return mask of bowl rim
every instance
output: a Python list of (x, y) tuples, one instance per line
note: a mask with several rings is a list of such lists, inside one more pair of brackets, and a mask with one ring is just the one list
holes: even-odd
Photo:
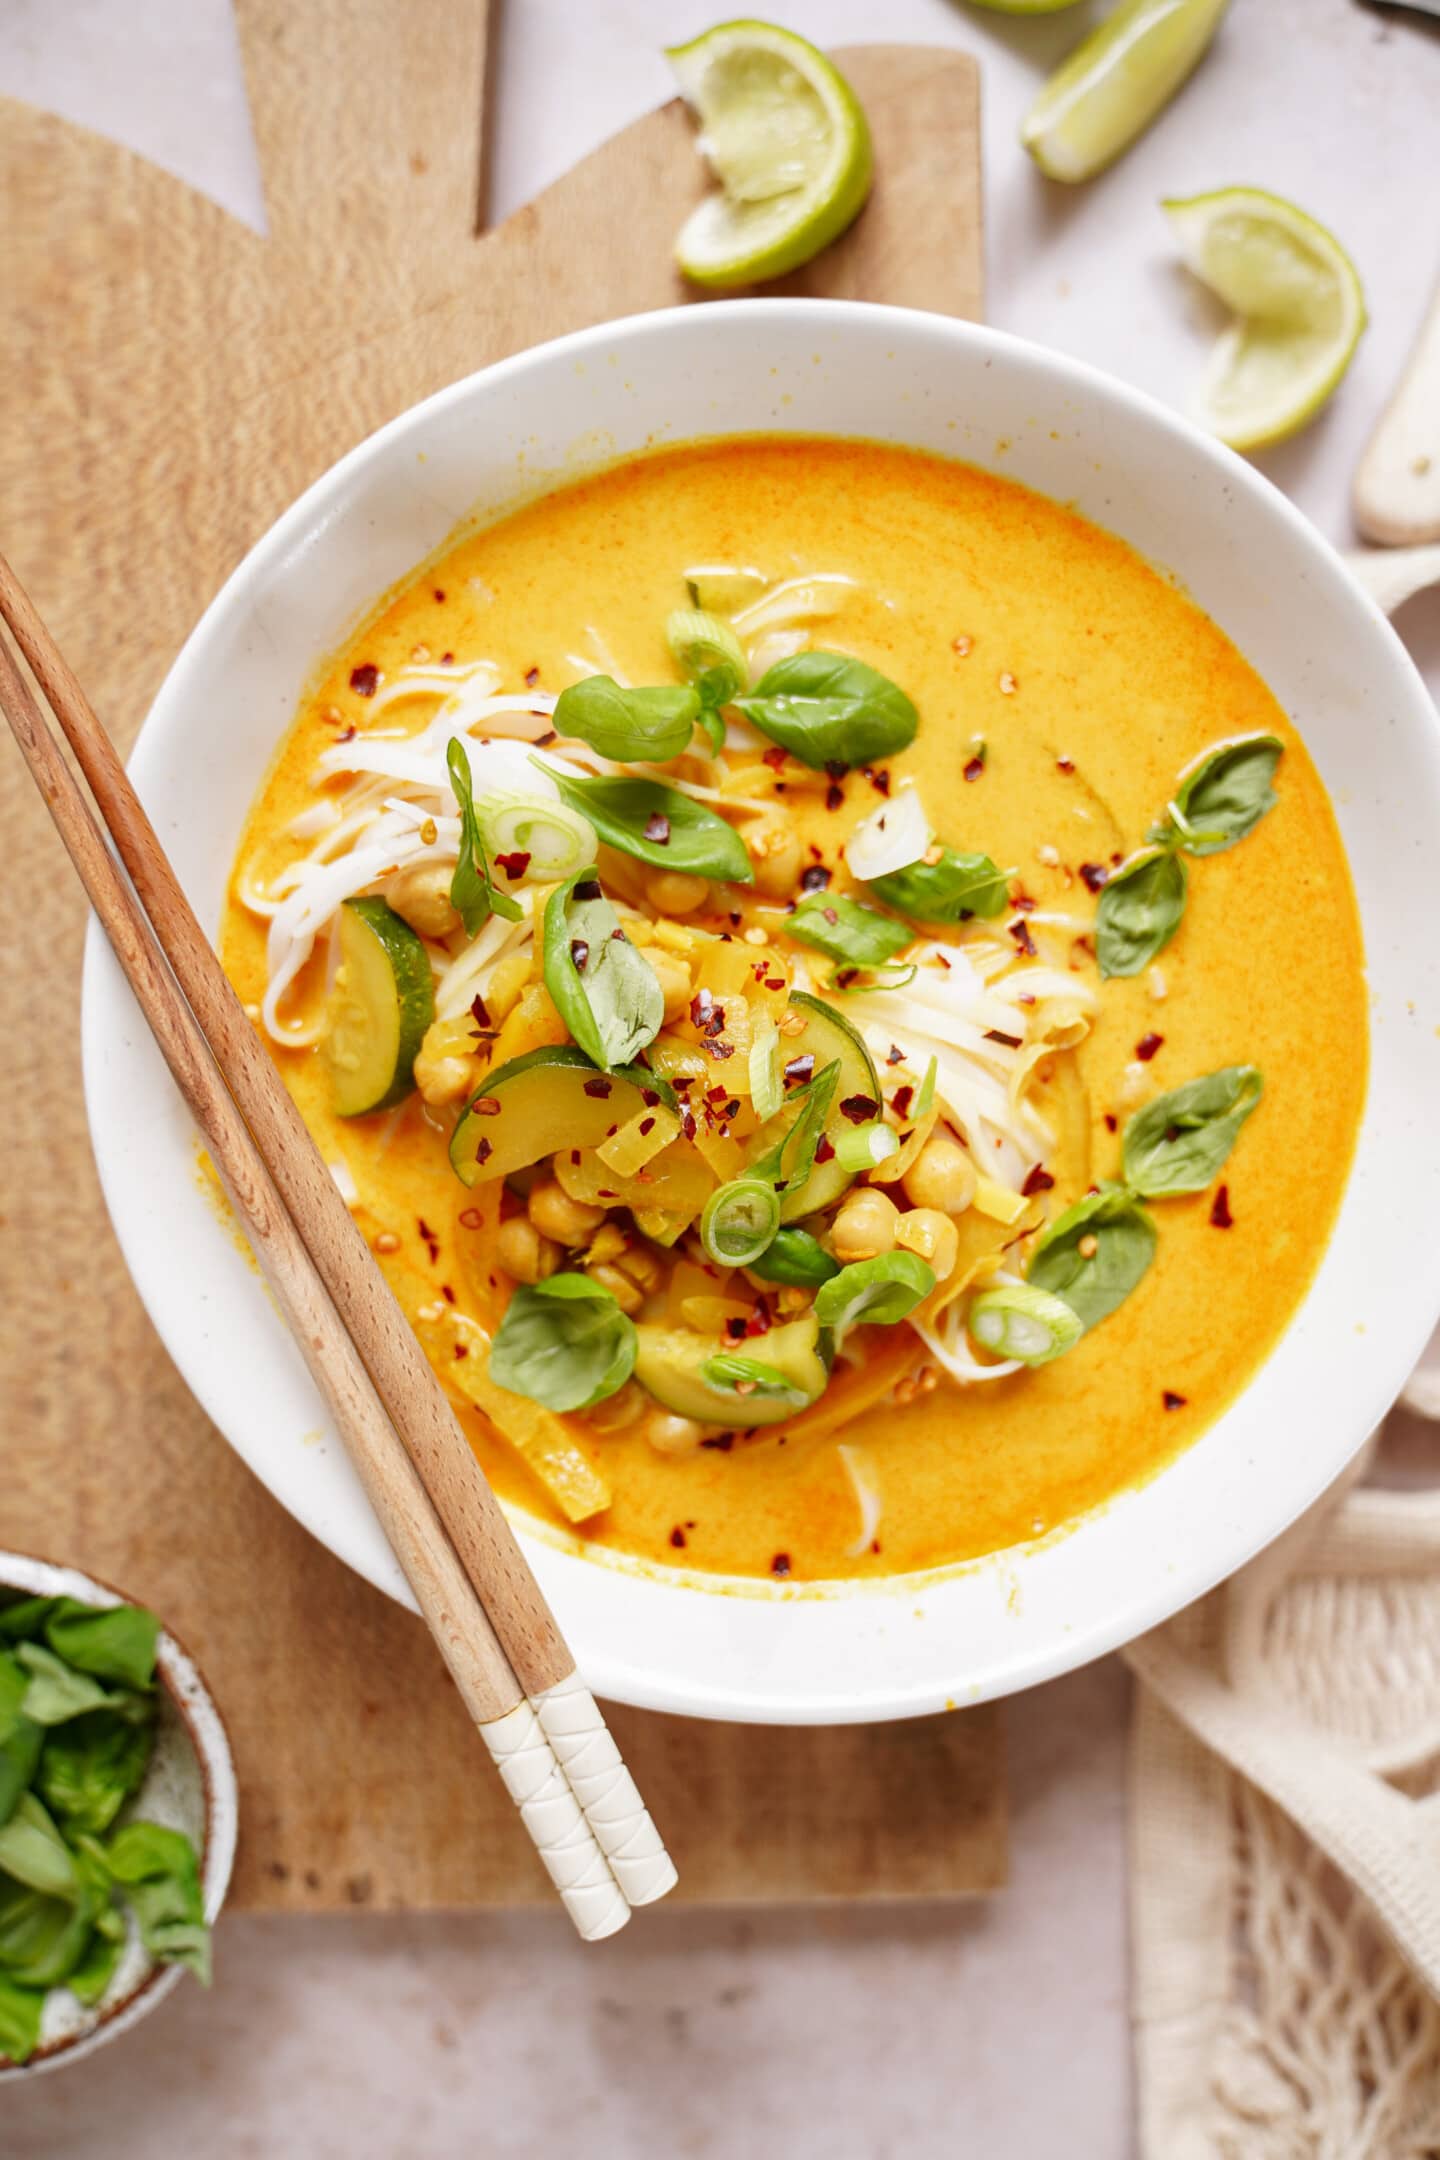
[[(223, 1908), (232, 1876), (237, 1845), (239, 1793), (228, 1729), (195, 1658), (163, 1620), (157, 1647), (157, 1677), (190, 1742), (201, 1779), (205, 1839), (200, 1869), (205, 1918), (213, 1926)], [(131, 1988), (89, 2024), (70, 2035), (40, 2046), (23, 2065), (0, 2058), (0, 2081), (17, 2080), (68, 2065), (122, 2034), (155, 2009), (185, 1976), (183, 1966), (151, 1963)], [(4, 1550), (0, 1552), (0, 1591), (22, 1590), (33, 1596), (73, 1596), (104, 1607), (137, 1602), (105, 1579), (40, 1555)]]
[[(991, 360), (1041, 371), (1127, 417), (1141, 418), (1211, 469), (1217, 481), (1287, 529), (1304, 562), (1335, 589), (1384, 647), (1392, 684), (1403, 685), (1435, 769), (1440, 770), (1440, 725), (1419, 672), (1385, 615), (1354, 581), (1328, 540), (1265, 475), (1161, 401), (1092, 365), (1004, 331), (936, 314), (857, 301), (770, 297), (705, 303), (706, 324), (791, 320), (825, 331), (884, 330), (898, 342), (938, 334)], [(355, 473), (487, 386), (496, 390), (541, 363), (581, 361), (597, 351), (666, 339), (697, 319), (694, 307), (673, 307), (593, 325), (515, 353), (440, 388), (377, 428), (315, 479), (257, 540), (207, 606), (157, 692), (134, 753), (143, 768), (145, 736), (157, 711), (189, 693), (188, 674), (211, 629), (305, 539), (323, 530)], [(983, 1693), (986, 1698), (1051, 1679), (1145, 1632), (1208, 1590), (1283, 1532), (1343, 1468), (1393, 1399), (1397, 1382), (1388, 1374), (1364, 1389), (1365, 1432), (1295, 1465), (1282, 1494), (1256, 1507), (1223, 1547), (1173, 1563), (1164, 1581), (1148, 1577), (1101, 1617), (1056, 1634), (1042, 1653), (1032, 1643), (989, 1661)], [(756, 1722), (862, 1722), (923, 1714), (943, 1706), (932, 1681), (893, 1686), (883, 1700), (854, 1701), (841, 1690), (782, 1701), (719, 1687), (664, 1680), (581, 1643), (582, 1666), (598, 1692), (648, 1708)], [(102, 1059), (95, 988), (104, 940), (92, 921), (84, 961), (85, 1087), (92, 1123)], [(317, 1513), (271, 1486), (288, 1510), (329, 1548), (390, 1594), (398, 1594)], [(1423, 1293), (1411, 1299), (1408, 1354), (1417, 1357), (1440, 1306), (1439, 1245), (1424, 1270)], [(920, 1578), (910, 1576), (865, 1586), (864, 1596), (911, 1597)], [(153, 1271), (137, 1266), (136, 1238), (112, 1208), (117, 1234), (137, 1283)], [(543, 1565), (597, 1567), (538, 1541), (530, 1543)], [(220, 1423), (214, 1388), (190, 1380), (202, 1403)], [(1078, 1520), (1081, 1525), (1135, 1496), (1129, 1490)], [(1276, 1355), (1278, 1343), (1224, 1415), (1229, 1415)], [(580, 478), (612, 460), (601, 456), (564, 477)], [(1029, 1547), (988, 1557), (1002, 1567)], [(767, 432), (760, 424), (716, 434)], [(821, 436), (846, 431), (819, 426)]]

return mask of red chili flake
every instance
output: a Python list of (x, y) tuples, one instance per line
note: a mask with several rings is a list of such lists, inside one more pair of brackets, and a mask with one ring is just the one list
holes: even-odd
[(686, 1545), (686, 1535), (683, 1527), (678, 1525), (671, 1529), (669, 1540), (672, 1547), (682, 1550)]
[(654, 1128), (656, 1121), (653, 1117), (648, 1117), (641, 1120), (639, 1127), (639, 1132), (642, 1137), (648, 1135)]
[(738, 1343), (745, 1339), (746, 1329), (746, 1322), (744, 1318), (739, 1316), (731, 1316), (726, 1318), (725, 1327), (727, 1336), (732, 1343)]
[(884, 797), (888, 797), (891, 789), (891, 775), (888, 769), (881, 768), (877, 769), (865, 767), (865, 776), (877, 793)]
[(1164, 1039), (1159, 1033), (1149, 1032), (1135, 1045), (1135, 1055), (1142, 1062), (1148, 1062), (1152, 1060), (1163, 1045)]
[(952, 964), (946, 956), (937, 950), (934, 955), (943, 969), (948, 972), (951, 970)]
[(732, 1119), (739, 1114), (740, 1104), (738, 1099), (731, 1097), (726, 1103), (722, 1115), (727, 1119)]
[(896, 1116), (903, 1121), (909, 1115), (914, 1093), (913, 1085), (905, 1084), (896, 1090), (891, 1101), (891, 1106)]
[(822, 863), (818, 862), (804, 870), (800, 879), (800, 889), (806, 893), (816, 892), (826, 890), (831, 883), (832, 871)]
[(837, 971), (835, 979), (836, 986), (842, 989), (848, 989), (859, 977), (861, 970), (854, 966), (848, 966)]
[(763, 986), (770, 990), (775, 991), (786, 988), (785, 977), (776, 977), (764, 976), (763, 981)]
[(485, 1096), (479, 1096), (469, 1105), (470, 1115), (489, 1117), (499, 1115), (502, 1109), (501, 1099)]
[(752, 1339), (762, 1336), (769, 1332), (773, 1324), (770, 1312), (762, 1299), (757, 1299), (756, 1306), (745, 1323), (745, 1336)]
[(822, 916), (828, 925), (833, 927), (838, 925), (839, 919), (838, 912), (832, 907), (827, 906), (821, 910)]
[(1233, 1218), (1229, 1204), (1228, 1184), (1221, 1184), (1216, 1193), (1209, 1216), (1210, 1224), (1219, 1229), (1228, 1229), (1233, 1226)]
[(702, 1439), (700, 1443), (701, 1448), (723, 1452), (729, 1452), (733, 1447), (735, 1435), (730, 1430)]
[(354, 740), (358, 732), (355, 724), (350, 724), (337, 735), (337, 742), (343, 744)]
[(583, 972), (587, 964), (590, 950), (588, 942), (579, 938), (572, 938), (569, 948), (571, 957), (577, 972)]
[(716, 1084), (706, 1089), (706, 1099), (712, 1106), (718, 1106), (727, 1100), (730, 1092), (722, 1085)]
[(423, 1217), (417, 1217), (417, 1227), (422, 1238), (427, 1241), (435, 1241), (436, 1234), (428, 1225)]
[(538, 736), (534, 738), (535, 746), (544, 747), (554, 743), (558, 738), (557, 732), (553, 728), (547, 730)]
[(711, 1058), (720, 1061), (727, 1060), (735, 1054), (735, 1046), (733, 1042), (716, 1041), (707, 1036), (702, 1039), (701, 1047)]
[(1021, 1188), (1023, 1197), (1030, 1197), (1038, 1193), (1052, 1189), (1056, 1182), (1054, 1176), (1046, 1170), (1042, 1164), (1037, 1163), (1029, 1172)]
[(1108, 881), (1108, 872), (1103, 865), (1092, 862), (1084, 862), (1079, 865), (1079, 874), (1087, 889), (1093, 893), (1098, 893)]
[(475, 1153), (475, 1161), (479, 1164), (484, 1164), (493, 1152), (492, 1145), (483, 1135), (478, 1142)]
[(492, 1019), (482, 995), (477, 993), (472, 1000), (469, 1010), (478, 1027), (489, 1029), (492, 1025)]
[(843, 788), (833, 781), (827, 790), (825, 804), (827, 811), (833, 812), (843, 806), (845, 797)]
[(450, 665), (454, 663), (455, 656), (453, 651), (447, 650), (440, 655), (440, 665)]
[(1034, 912), (1038, 904), (1036, 900), (1021, 890), (1013, 895), (1011, 903), (1016, 911), (1022, 913)]
[(618, 942), (628, 942), (622, 927), (618, 926), (610, 934), (611, 941)]
[(702, 986), (691, 1000), (689, 1015), (692, 1024), (698, 1029), (705, 1027), (709, 1020), (713, 1007), (713, 997), (709, 990)]
[(364, 663), (355, 667), (350, 673), (349, 682), (350, 687), (356, 694), (366, 698), (375, 696), (380, 680), (380, 671), (373, 663)]
[(1023, 1037), (1016, 1037), (997, 1029), (990, 1029), (985, 1031), (986, 1038), (1008, 1047), (1020, 1047), (1023, 1041)]
[(441, 1284), (442, 1295), (449, 1304), (454, 1305), (457, 1301), (455, 1292), (449, 1284)]
[(835, 1151), (833, 1144), (829, 1139), (827, 1135), (822, 1132), (817, 1141), (814, 1160), (819, 1165), (834, 1159)]
[[(618, 1197), (617, 1193), (614, 1190), (602, 1188), (598, 1190), (597, 1197), (608, 1200)], [(612, 1127), (607, 1137), (613, 1136), (613, 1132), (617, 1129)]]
[(525, 671), (524, 680), (527, 687), (534, 687), (540, 682), (540, 671), (538, 666), (532, 666)]
[[(687, 1074), (678, 1074), (673, 1077), (672, 1085), (678, 1092), (683, 1093), (689, 1090), (694, 1084), (695, 1076)], [(641, 1053), (639, 1061), (643, 1063), (643, 1053)]]
[(1063, 755), (1056, 759), (1057, 768), (1061, 774), (1068, 776), (1074, 773), (1075, 768), (1073, 759)]
[(602, 889), (598, 879), (588, 879), (574, 887), (573, 897), (579, 901), (590, 901), (602, 898)]
[(495, 861), (510, 881), (515, 882), (524, 877), (532, 858), (528, 851), (514, 851), (507, 853), (496, 854)]
[(874, 1118), (877, 1114), (880, 1106), (874, 1099), (862, 1094), (857, 1094), (840, 1100), (839, 1107), (842, 1115), (849, 1121), (857, 1125)]
[(583, 1082), (583, 1092), (588, 1096), (598, 1099), (607, 1099), (612, 1091), (612, 1084), (607, 1078), (598, 1075)]
[(1028, 957), (1035, 957), (1037, 950), (1028, 925), (1022, 918), (1008, 925), (1009, 933), (1016, 943), (1019, 950)]
[(707, 1039), (712, 1039), (719, 1036), (723, 1033), (725, 1025), (725, 1011), (723, 1007), (716, 1006), (706, 1027), (704, 1033)]
[(690, 1143), (696, 1140), (698, 1130), (696, 1120), (692, 1112), (687, 1108), (682, 1112), (681, 1129), (684, 1136)]
[(789, 753), (783, 746), (773, 745), (762, 752), (762, 762), (776, 771), (780, 770), (786, 763)]
[(813, 1053), (804, 1053), (788, 1061), (782, 1070), (786, 1085), (798, 1085), (808, 1082), (813, 1076), (815, 1068), (815, 1058)]
[(657, 1091), (649, 1088), (641, 1088), (642, 1103), (647, 1107), (654, 1107), (659, 1104), (661, 1098)]
[(476, 1230), (482, 1227), (483, 1217), (479, 1209), (474, 1207), (468, 1207), (461, 1211), (458, 1220), (463, 1227), (472, 1230)]
[(1162, 1395), (1163, 1408), (1168, 1412), (1174, 1411), (1187, 1405), (1187, 1398), (1180, 1394), (1170, 1390), (1163, 1390)]
[(1114, 1133), (1118, 1130), (1118, 1118), (1112, 1113), (1104, 1113), (1104, 1122), (1109, 1132)]
[(963, 769), (963, 779), (967, 782), (975, 782), (982, 776), (986, 768), (984, 758), (978, 755), (969, 760)]
[(433, 598), (437, 603), (442, 604), (445, 602), (446, 596), (444, 589), (440, 588), (435, 588), (433, 592)]
[(849, 769), (845, 761), (836, 759), (826, 760), (823, 769), (832, 780), (839, 780), (844, 778)]
[(655, 844), (663, 846), (668, 845), (671, 834), (670, 820), (660, 812), (653, 812), (647, 820), (644, 829), (644, 837)]
[(789, 1575), (791, 1571), (791, 1561), (788, 1553), (781, 1552), (774, 1555), (770, 1564), (771, 1573), (779, 1577), (784, 1577)]

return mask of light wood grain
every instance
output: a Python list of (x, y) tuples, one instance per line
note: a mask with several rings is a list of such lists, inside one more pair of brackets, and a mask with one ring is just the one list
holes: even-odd
[[(127, 744), (182, 639), (228, 571), (294, 494), (362, 434), (433, 388), (510, 351), (589, 321), (690, 300), (669, 267), (672, 233), (703, 183), (684, 111), (672, 103), (608, 143), (497, 232), (478, 238), (467, 198), (478, 99), (455, 66), (426, 109), (454, 154), (405, 183), (434, 221), (403, 270), (383, 272), (359, 240), (386, 202), (347, 219), (343, 183), (311, 206), (312, 234), (327, 233), (327, 273), (286, 191), (306, 184), (300, 148), (281, 188), (287, 111), (364, 112), (392, 37), (440, 8), (240, 0), (242, 40), (266, 167), (269, 242), (114, 145), (20, 106), (0, 104), (0, 252), (8, 302), (0, 317), (0, 499), (4, 546), (117, 739)], [(230, 1721), (244, 1793), (236, 1904), (294, 1908), (520, 1903), (549, 1894), (507, 1803), (477, 1772), (467, 1717), (414, 1621), (349, 1574), (284, 1515), (224, 1444), (177, 1379), (140, 1308), (103, 1215), (79, 1101), (76, 992), (83, 913), (47, 822), (14, 758), (0, 759), (0, 908), (8, 947), (0, 994), (10, 1090), (0, 1269), (0, 1542), (88, 1565), (171, 1615), (204, 1666)], [(695, 1899), (939, 1894), (991, 1886), (1004, 1876), (1004, 1816), (998, 1713), (988, 1708), (904, 1727), (777, 1733), (615, 1711), (612, 1725)], [(792, 284), (974, 316), (980, 307), (978, 117), (974, 63), (955, 53), (877, 46), (843, 56), (876, 132), (880, 186), (854, 232)], [(342, 27), (365, 19), (363, 96), (351, 104)], [(275, 44), (290, 16), (326, 27), (322, 38)], [(389, 170), (414, 148), (402, 132), (384, 137)], [(463, 24), (474, 53), (474, 9), (440, 11)]]

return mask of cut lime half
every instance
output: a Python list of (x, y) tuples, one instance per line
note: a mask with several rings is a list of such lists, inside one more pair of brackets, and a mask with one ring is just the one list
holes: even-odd
[(972, 4), (977, 5), (989, 11), (1016, 16), (1054, 13), (1076, 4), (1076, 0), (972, 0)]
[(1218, 340), (1198, 401), (1198, 418), (1225, 442), (1241, 451), (1264, 447), (1294, 434), (1315, 416), (1335, 390), (1350, 363), (1367, 319), (1363, 291), (1354, 265), (1333, 234), (1290, 202), (1260, 189), (1230, 188), (1163, 204), (1188, 268), (1234, 311), (1236, 319)]
[(1041, 88), (1021, 128), (1021, 142), (1048, 178), (1071, 183), (1086, 180), (1112, 162), (1158, 115), (1204, 56), (1230, 0), (1122, 0), (1122, 4), (1078, 46)]
[(684, 95), (700, 122), (699, 146), (721, 184), (691, 214), (678, 237), (676, 256), (683, 274), (701, 285), (728, 288), (782, 275), (808, 261), (847, 228), (864, 204), (873, 177), (871, 141), (863, 110), (843, 77), (815, 46), (787, 31), (762, 22), (743, 20), (721, 24), (667, 54)]

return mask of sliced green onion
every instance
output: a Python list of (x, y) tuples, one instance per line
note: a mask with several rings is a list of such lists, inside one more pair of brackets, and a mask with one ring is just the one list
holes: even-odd
[(749, 1177), (731, 1181), (712, 1194), (703, 1211), (700, 1228), (701, 1241), (710, 1258), (724, 1266), (746, 1266), (766, 1252), (780, 1225), (781, 1201), (773, 1185), (758, 1177)]
[(749, 1264), (751, 1272), (763, 1280), (793, 1287), (817, 1288), (840, 1272), (840, 1264), (830, 1256), (811, 1233), (792, 1226), (780, 1229), (771, 1244), (759, 1258)]
[(999, 1286), (976, 1297), (970, 1308), (967, 1325), (976, 1344), (995, 1355), (1038, 1367), (1074, 1347), (1085, 1331), (1078, 1316), (1063, 1299), (1032, 1285)]
[(714, 615), (698, 609), (678, 609), (671, 612), (666, 621), (666, 638), (674, 661), (686, 679), (700, 688), (705, 703), (713, 708), (728, 703), (748, 682), (748, 669), (741, 642), (729, 623)]
[[(569, 877), (595, 861), (597, 846), (596, 830), (582, 814), (554, 800), (500, 798), (488, 801), (476, 810), (490, 861), (508, 858), (500, 867), (509, 884), (553, 882)], [(517, 866), (520, 855), (528, 858), (523, 868)]]
[(929, 1113), (935, 1098), (938, 1070), (938, 1058), (932, 1054), (911, 1112), (912, 1120), (917, 1122)]
[(763, 1123), (776, 1114), (783, 1105), (784, 1090), (779, 1057), (779, 1033), (774, 1021), (767, 1018), (758, 1023), (749, 1054), (749, 1077), (752, 1103), (757, 1119)]
[(804, 1406), (810, 1399), (805, 1390), (797, 1386), (777, 1368), (762, 1361), (732, 1352), (716, 1353), (703, 1362), (700, 1369), (702, 1379), (717, 1389), (732, 1390), (743, 1395), (755, 1394), (767, 1399)]
[(843, 1169), (853, 1173), (865, 1172), (899, 1152), (900, 1140), (895, 1130), (881, 1121), (874, 1121), (846, 1133), (836, 1143), (836, 1158)]
[(863, 969), (842, 966), (835, 971), (828, 987), (841, 994), (854, 995), (866, 992), (892, 991), (906, 987), (919, 972), (916, 963), (895, 962), (882, 967)]

